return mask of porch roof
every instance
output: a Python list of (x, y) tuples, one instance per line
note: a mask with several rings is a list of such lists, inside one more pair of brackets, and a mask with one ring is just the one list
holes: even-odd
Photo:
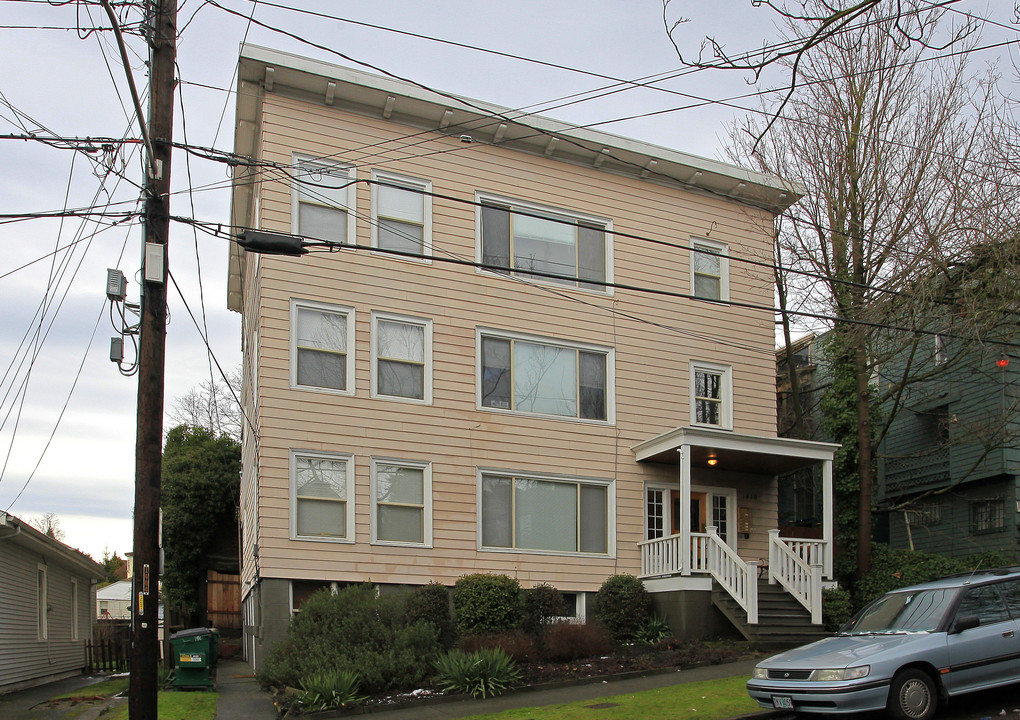
[(839, 445), (835, 444), (788, 438), (752, 436), (712, 428), (680, 427), (651, 438), (632, 447), (637, 462), (679, 463), (679, 448), (686, 445), (691, 449), (691, 466), (708, 468), (710, 456), (719, 459), (713, 469), (762, 474), (781, 474), (826, 461), (831, 461)]

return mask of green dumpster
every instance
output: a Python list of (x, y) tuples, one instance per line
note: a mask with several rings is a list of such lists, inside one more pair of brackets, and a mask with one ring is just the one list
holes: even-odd
[(209, 628), (193, 628), (172, 634), (170, 638), (171, 649), (175, 670), (173, 683), (174, 687), (194, 687), (207, 688), (213, 686), (213, 673), (217, 663), (219, 639), (217, 630)]

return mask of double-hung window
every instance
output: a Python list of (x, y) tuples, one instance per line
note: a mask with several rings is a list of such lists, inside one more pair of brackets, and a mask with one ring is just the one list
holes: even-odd
[(295, 155), (293, 161), (292, 181), (293, 185), (292, 202), (292, 232), (300, 236), (339, 243), (353, 242), (355, 237), (356, 194), (355, 169), (331, 161)]
[(970, 531), (972, 535), (987, 534), (1001, 532), (1005, 529), (1005, 503), (1002, 497), (973, 500), (970, 503)]
[(479, 260), (485, 265), (542, 281), (606, 292), (605, 282), (611, 281), (611, 221), (478, 194)]
[(691, 400), (691, 422), (696, 425), (717, 427), (732, 430), (732, 369), (728, 366), (706, 363), (692, 362), (690, 372)]
[(322, 389), (352, 394), (354, 390), (353, 335), (355, 318), (354, 309), (305, 301), (291, 300), (291, 386), (296, 387)]
[(291, 536), (296, 539), (305, 539), (354, 542), (354, 461), (352, 455), (316, 452), (292, 451), (290, 455), (291, 495)]
[(432, 211), (431, 182), (372, 170), (372, 221), (371, 234), (373, 246), (383, 250), (394, 250), (424, 256), (431, 255)]
[(70, 583), (70, 626), (71, 640), (75, 641), (79, 640), (79, 603), (78, 582), (77, 578), (71, 578)]
[(372, 458), (371, 476), (373, 507), (372, 542), (382, 544), (416, 545), (431, 547), (432, 525), (431, 490), (431, 464), (424, 462)]
[(728, 250), (725, 244), (702, 239), (692, 238), (690, 242), (691, 254), (690, 262), (692, 295), (700, 299), (723, 301), (727, 301), (729, 297)]
[(573, 344), (479, 329), (479, 407), (540, 415), (598, 421), (611, 421), (613, 353), (609, 348)]
[(482, 531), (480, 544), (485, 548), (546, 552), (608, 554), (612, 551), (611, 516), (611, 483), (574, 479), (523, 476), (492, 471), (480, 471)]
[(372, 396), (393, 398), (430, 403), (432, 398), (432, 320), (379, 313), (372, 313)]

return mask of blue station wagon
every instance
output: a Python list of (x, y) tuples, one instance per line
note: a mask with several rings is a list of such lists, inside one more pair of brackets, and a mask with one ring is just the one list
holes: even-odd
[(965, 693), (1020, 682), (1020, 566), (957, 575), (887, 593), (860, 611), (837, 635), (772, 657), (758, 664), (746, 686), (751, 697), (764, 707), (816, 713), (840, 713), (886, 709), (899, 720), (929, 720), (942, 700)]

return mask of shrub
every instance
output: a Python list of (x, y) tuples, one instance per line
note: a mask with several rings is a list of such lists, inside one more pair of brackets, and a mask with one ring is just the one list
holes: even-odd
[(528, 589), (524, 590), (522, 594), (522, 627), (524, 631), (533, 636), (539, 636), (542, 632), (543, 628), (551, 622), (553, 618), (563, 616), (566, 612), (566, 605), (562, 595), (558, 589), (548, 584), (540, 584)]
[(632, 641), (652, 616), (652, 601), (642, 582), (633, 575), (621, 574), (610, 577), (604, 582), (594, 598), (592, 613), (594, 618), (606, 626), (614, 642), (620, 643)]
[(538, 657), (534, 640), (520, 630), (512, 630), (499, 633), (479, 635), (464, 635), (457, 639), (456, 648), (465, 652), (472, 652), (485, 649), (501, 649), (509, 655), (517, 662), (527, 662)]
[(410, 624), (421, 621), (431, 624), (437, 631), (439, 639), (444, 648), (448, 648), (452, 646), (454, 638), (453, 620), (450, 606), (450, 594), (448, 588), (438, 583), (432, 582), (426, 585), (417, 587), (405, 598), (405, 611)]
[(457, 580), (452, 593), (457, 631), (462, 634), (476, 634), (493, 633), (516, 628), (519, 624), (521, 612), (520, 587), (517, 580), (504, 575), (472, 574), (463, 576)]
[(851, 595), (847, 590), (841, 587), (834, 587), (823, 590), (822, 603), (823, 622), (826, 631), (835, 632), (845, 623), (850, 620), (854, 613)]
[(453, 692), (470, 693), (473, 697), (497, 695), (520, 680), (520, 673), (512, 659), (504, 652), (498, 648), (467, 653), (455, 649), (435, 662), (436, 681), (444, 688)]
[(650, 645), (654, 645), (672, 636), (672, 631), (667, 621), (661, 617), (656, 616), (649, 619), (639, 630), (634, 639), (638, 642)]
[(583, 658), (606, 655), (611, 650), (612, 644), (608, 631), (600, 624), (578, 624), (566, 622), (555, 622), (545, 627), (544, 640), (544, 656), (547, 660), (565, 662)]
[(363, 690), (370, 694), (410, 687), (423, 681), (428, 673), (428, 659), (440, 652), (436, 629), (426, 622), (407, 623), (400, 597), (378, 597), (371, 585), (345, 587), (334, 596), (328, 591), (318, 592), (306, 601), (291, 623), (285, 638), (270, 649), (259, 677), (262, 684), (298, 687), (301, 681), (318, 673), (351, 671), (359, 673)]
[(366, 698), (358, 695), (360, 680), (357, 672), (347, 671), (329, 671), (315, 674), (304, 679), (299, 684), (301, 689), (296, 696), (296, 704), (306, 711), (311, 712), (329, 710), (339, 708), (351, 703), (359, 702)]
[(936, 554), (905, 550), (894, 550), (887, 545), (875, 543), (872, 549), (872, 565), (870, 571), (856, 583), (854, 595), (854, 612), (890, 590), (925, 582), (956, 573), (1003, 565), (1002, 558), (992, 553), (985, 553), (960, 559)]

